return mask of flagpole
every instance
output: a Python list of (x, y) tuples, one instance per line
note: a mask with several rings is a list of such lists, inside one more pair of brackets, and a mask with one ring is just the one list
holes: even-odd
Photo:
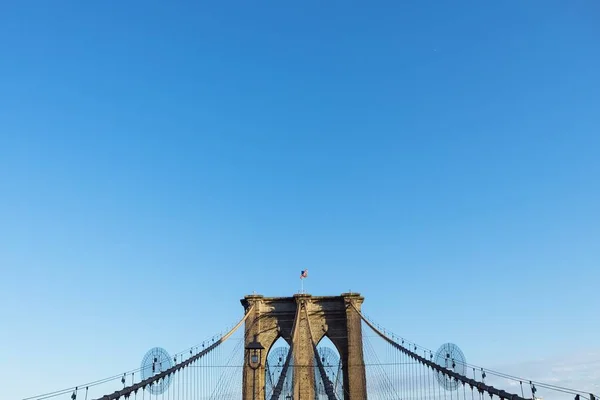
[(301, 282), (301, 289), (300, 293), (304, 294), (304, 287), (303, 283), (304, 279), (308, 276), (308, 269), (306, 269), (302, 271), (300, 276)]

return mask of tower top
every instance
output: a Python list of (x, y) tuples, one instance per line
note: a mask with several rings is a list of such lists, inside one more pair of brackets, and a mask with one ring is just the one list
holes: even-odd
[(259, 299), (270, 300), (277, 300), (292, 299), (298, 297), (310, 297), (321, 300), (338, 298), (341, 297), (361, 297), (361, 294), (358, 292), (345, 292), (340, 295), (336, 296), (314, 296), (308, 293), (297, 293), (291, 296), (285, 297), (282, 296), (266, 297), (264, 295), (255, 293), (244, 296), (244, 299), (249, 300), (255, 300)]
[(335, 296), (316, 296), (306, 293), (299, 293), (286, 297), (269, 297), (259, 294), (252, 294), (244, 296), (240, 301), (246, 310), (251, 304), (259, 302), (260, 303), (286, 303), (295, 304), (298, 299), (310, 299), (311, 302), (319, 303), (326, 302), (342, 302), (349, 299), (358, 300), (360, 304), (364, 299), (360, 293), (352, 292), (348, 292)]

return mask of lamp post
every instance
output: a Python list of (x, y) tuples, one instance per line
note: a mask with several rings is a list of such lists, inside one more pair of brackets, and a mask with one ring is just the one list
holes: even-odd
[(256, 400), (256, 389), (255, 385), (256, 377), (256, 371), (261, 365), (262, 356), (262, 352), (264, 348), (261, 343), (257, 339), (257, 335), (254, 335), (254, 339), (245, 347), (247, 355), (247, 361), (248, 365), (253, 371), (253, 392), (252, 399)]

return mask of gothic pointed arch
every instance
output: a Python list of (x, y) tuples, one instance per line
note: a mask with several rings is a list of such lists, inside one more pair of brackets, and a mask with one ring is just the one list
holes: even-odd
[[(281, 337), (291, 345), (294, 369), (293, 374), (293, 398), (315, 399), (315, 378), (314, 372), (315, 358), (313, 343), (328, 343), (331, 351), (336, 350), (340, 360), (344, 391), (343, 400), (364, 400), (366, 396), (366, 382), (362, 344), (362, 325), (359, 311), (364, 299), (357, 293), (347, 293), (340, 296), (313, 296), (306, 294), (299, 294), (292, 297), (264, 297), (260, 295), (247, 296), (241, 301), (247, 312), (251, 313), (246, 321), (245, 331), (246, 345), (256, 337), (265, 347), (261, 360), (261, 368), (253, 370), (248, 365), (244, 365), (243, 378), (244, 382), (243, 399), (263, 398), (267, 380), (265, 367), (269, 351), (278, 344)], [(253, 379), (257, 379), (257, 385), (249, 385)]]

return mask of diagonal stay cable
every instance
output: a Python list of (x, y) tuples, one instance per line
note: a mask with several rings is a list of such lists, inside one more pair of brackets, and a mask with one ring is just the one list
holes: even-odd
[[(88, 389), (113, 381), (119, 380), (125, 377), (130, 377), (132, 378), (143, 369), (143, 366), (119, 374), (78, 385), (58, 390), (21, 399), (24, 400), (47, 400), (55, 397), (85, 389), (87, 394)], [(183, 358), (187, 354), (188, 350), (185, 350), (172, 355), (176, 358)], [(214, 335), (210, 338), (207, 338), (202, 344), (210, 342), (212, 340), (214, 343), (215, 338), (219, 338), (219, 335)], [(199, 345), (191, 347), (194, 348), (199, 348)]]
[[(231, 352), (227, 361), (220, 369), (224, 369), (219, 376), (217, 382), (210, 399), (217, 399), (220, 397), (225, 397), (226, 393), (226, 388), (230, 386), (237, 369), (234, 363), (236, 357), (242, 349), (243, 340), (240, 340), (235, 346)], [(215, 367), (214, 365), (211, 367)]]
[[(592, 400), (600, 398), (600, 396), (588, 393), (581, 390), (559, 386), (512, 375), (500, 372), (490, 369), (468, 363), (458, 363), (470, 368), (482, 371), (489, 375), (491, 375), (513, 381), (513, 382), (522, 384), (524, 382), (529, 382), (529, 384), (559, 392), (575, 395), (580, 395), (580, 399), (587, 400)], [(425, 347), (417, 345), (416, 343), (412, 343), (411, 345), (430, 353), (434, 353), (431, 350)], [(375, 326), (373, 321), (365, 316), (363, 320), (367, 320), (371, 322), (371, 325)], [(389, 338), (384, 328), (383, 334)], [(396, 334), (397, 340), (402, 338)], [(392, 334), (392, 341), (394, 336), (396, 335)], [(402, 344), (404, 344), (404, 339), (402, 339)], [(381, 332), (380, 327), (377, 331)]]
[(383, 339), (397, 349), (420, 363), (432, 368), (438, 372), (462, 382), (478, 389), (479, 393), (486, 392), (489, 394), (497, 396), (502, 399), (521, 400), (530, 400), (515, 394), (510, 393), (471, 379), (441, 366), (415, 353), (394, 341), (382, 332), (363, 316), (360, 310), (352, 303), (349, 303), (360, 316), (363, 321), (376, 333)]
[(381, 387), (386, 390), (385, 394), (393, 399), (401, 398), (395, 390), (393, 385), (388, 375), (383, 367), (383, 363), (381, 363), (373, 346), (369, 339), (365, 339), (363, 342), (363, 346), (368, 352), (370, 350), (371, 356), (374, 360), (375, 370), (376, 368), (379, 372), (381, 383)]
[(179, 371), (212, 351), (225, 341), (236, 332), (239, 327), (244, 323), (250, 314), (250, 312), (254, 306), (252, 306), (240, 321), (225, 335), (201, 352), (181, 362), (161, 373), (146, 379), (138, 383), (102, 397), (96, 400), (117, 400), (122, 397), (129, 397), (131, 393), (135, 393), (140, 389), (144, 388), (152, 383), (157, 382), (174, 373)]

